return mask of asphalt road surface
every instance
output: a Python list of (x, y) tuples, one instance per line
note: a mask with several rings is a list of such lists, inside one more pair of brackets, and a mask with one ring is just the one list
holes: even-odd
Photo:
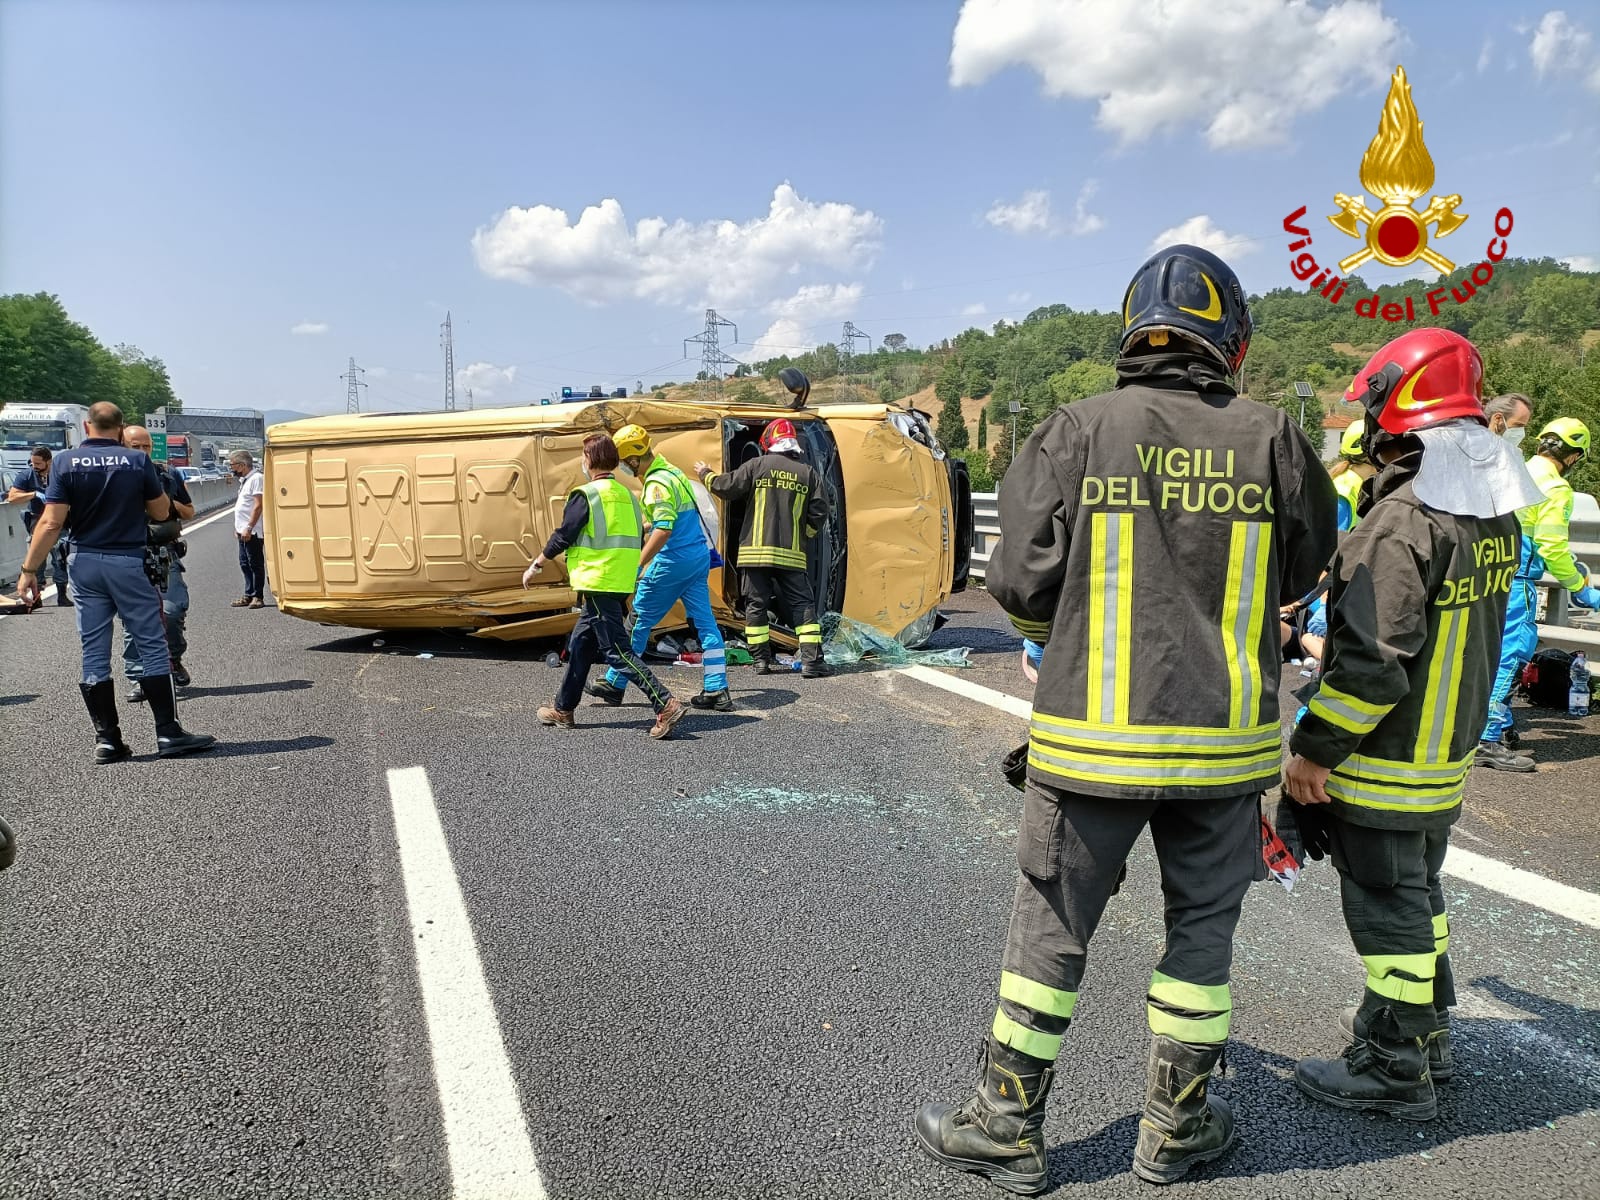
[[(437, 634), (361, 634), (226, 606), (240, 587), (227, 518), (191, 533), (191, 690), (181, 717), (223, 743), (212, 755), (158, 762), (148, 711), (123, 704), (136, 761), (94, 767), (70, 609), (0, 620), (0, 804), (20, 833), (20, 861), (0, 878), (0, 1197), (41, 1197), (973, 1197), (1001, 1195), (980, 1180), (939, 1170), (914, 1149), (909, 1118), (920, 1101), (964, 1091), (992, 1008), (1012, 884), (1018, 800), (996, 765), (1023, 734), (1018, 644), (981, 591), (958, 597), (934, 645), (974, 647), (974, 668), (932, 675), (861, 669), (822, 682), (735, 672), (736, 714), (690, 715), (672, 742), (650, 742), (646, 707), (581, 711), (578, 731), (542, 730), (532, 715), (558, 679), (538, 651)], [(1600, 721), (1522, 713), (1539, 775), (1475, 774), (1448, 881), (1458, 979), (1457, 1074), (1433, 1123), (1420, 1126), (1313, 1106), (1289, 1082), (1296, 1058), (1340, 1049), (1334, 1017), (1361, 985), (1327, 863), (1312, 865), (1291, 897), (1274, 883), (1253, 889), (1237, 941), (1234, 1033), (1220, 1090), (1239, 1112), (1241, 1146), (1166, 1196), (1597, 1196), (1600, 1181)], [(1143, 997), (1163, 933), (1157, 875), (1145, 840), (1097, 938), (1046, 1126), (1053, 1184), (1095, 1198), (1153, 1194), (1129, 1172), (1147, 1049)], [(663, 669), (682, 695), (698, 688), (697, 671)]]

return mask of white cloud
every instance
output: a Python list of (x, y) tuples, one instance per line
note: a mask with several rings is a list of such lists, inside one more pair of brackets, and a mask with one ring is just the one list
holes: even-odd
[(978, 85), (1010, 66), (1028, 66), (1040, 75), (1046, 95), (1098, 103), (1097, 123), (1127, 143), (1163, 132), (1200, 124), (1211, 147), (1232, 148), (1282, 141), (1299, 115), (1319, 109), (1361, 82), (1382, 83), (1392, 69), (1401, 32), (1396, 20), (1384, 15), (1379, 0), (1339, 0), (1321, 5), (1310, 0), (1165, 0), (1157, 16), (1137, 17), (1127, 6), (1095, 0), (966, 0), (955, 25), (950, 58), (950, 84), (955, 87)]
[(1048, 190), (1026, 190), (1019, 202), (1010, 205), (998, 200), (985, 214), (984, 219), (988, 224), (1021, 235), (1049, 232), (1051, 226), (1050, 197)]
[(1485, 72), (1491, 64), (1494, 45), (1492, 38), (1486, 37), (1482, 45), (1476, 66), (1477, 73), (1481, 74)]
[(1563, 10), (1553, 10), (1546, 13), (1533, 33), (1529, 46), (1530, 55), (1537, 72), (1541, 76), (1554, 72), (1579, 69), (1589, 60), (1593, 38), (1587, 30), (1570, 20)]
[(1208, 250), (1231, 262), (1253, 253), (1258, 249), (1256, 244), (1242, 235), (1225, 232), (1216, 226), (1208, 214), (1200, 214), (1160, 233), (1149, 244), (1148, 251), (1153, 252), (1174, 243), (1188, 243)]
[(1028, 304), (1032, 298), (1032, 294), (1027, 291), (1019, 291), (1008, 294), (1006, 298), (1008, 305), (1014, 308), (1019, 308)]
[(1084, 183), (1075, 202), (1073, 218), (1070, 227), (1070, 232), (1075, 236), (1082, 236), (1094, 233), (1104, 227), (1105, 222), (1102, 217), (1088, 212), (1088, 203), (1098, 190), (1098, 181), (1091, 179)]
[(330, 331), (330, 325), (325, 322), (301, 321), (290, 328), (291, 335), (323, 335)]
[(530, 284), (555, 286), (588, 303), (601, 303), (631, 298), (684, 307), (738, 307), (764, 304), (789, 287), (798, 273), (819, 268), (842, 270), (868, 266), (878, 247), (883, 222), (874, 214), (845, 203), (808, 201), (786, 182), (776, 187), (766, 215), (741, 222), (725, 219), (694, 222), (643, 217), (630, 228), (620, 202), (612, 197), (585, 209), (573, 223), (564, 211), (544, 205), (508, 208), (474, 234), (471, 242), (479, 269), (491, 277)]
[(750, 362), (758, 362), (784, 355), (794, 355), (837, 337), (836, 331), (819, 337), (818, 323), (834, 319), (840, 319), (855, 308), (864, 290), (862, 283), (803, 286), (794, 295), (769, 303), (765, 310), (776, 318), (748, 350), (739, 350), (736, 356)]
[(1558, 260), (1564, 265), (1574, 271), (1590, 273), (1600, 272), (1600, 257), (1588, 255), (1575, 255)]
[(961, 311), (961, 315), (971, 317), (985, 315), (988, 311), (986, 305), (982, 302), (977, 302), (966, 305)]
[(471, 387), (477, 397), (492, 397), (498, 388), (511, 385), (514, 381), (517, 370), (515, 366), (502, 367), (486, 362), (475, 362), (456, 371), (456, 386), (459, 391)]

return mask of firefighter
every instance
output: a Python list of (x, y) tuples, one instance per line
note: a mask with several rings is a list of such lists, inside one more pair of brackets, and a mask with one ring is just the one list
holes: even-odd
[(1339, 498), (1338, 511), (1338, 527), (1340, 532), (1349, 532), (1359, 520), (1358, 507), (1363, 484), (1376, 473), (1376, 469), (1366, 457), (1362, 445), (1366, 422), (1358, 418), (1345, 429), (1340, 441), (1340, 458), (1329, 471)]
[(1433, 1082), (1449, 1075), (1448, 1008), (1455, 1002), (1448, 952), (1449, 928), (1439, 876), (1488, 704), (1507, 604), (1519, 558), (1516, 510), (1540, 494), (1514, 450), (1489, 430), (1481, 402), (1482, 359), (1470, 341), (1446, 329), (1419, 329), (1398, 337), (1375, 354), (1351, 385), (1367, 413), (1366, 451), (1378, 467), (1358, 527), (1342, 542), (1330, 572), (1328, 654), (1319, 686), (1291, 737), (1284, 786), (1314, 858), (1329, 853), (1339, 874), (1345, 919), (1366, 969), (1365, 996), (1344, 1024), (1354, 1043), (1342, 1058), (1303, 1060), (1295, 1071), (1300, 1090), (1331, 1105), (1426, 1121), (1437, 1111)]
[[(819, 612), (808, 571), (807, 544), (825, 524), (828, 514), (820, 478), (804, 460), (794, 423), (786, 417), (769, 422), (760, 436), (761, 455), (728, 474), (713, 474), (706, 462), (695, 463), (695, 473), (712, 494), (724, 500), (747, 500), (737, 559), (745, 608), (745, 637), (759, 673), (768, 674), (775, 670), (770, 639), (770, 615), (780, 606), (787, 611), (797, 637), (803, 678), (818, 678), (831, 673), (822, 660)], [(794, 368), (785, 368), (784, 374), (805, 377)], [(798, 385), (785, 378), (784, 383), (794, 392)]]
[(1513, 689), (1524, 665), (1532, 658), (1537, 645), (1537, 583), (1547, 571), (1574, 594), (1574, 601), (1585, 608), (1600, 608), (1600, 590), (1590, 584), (1587, 569), (1575, 561), (1569, 545), (1569, 526), (1575, 495), (1565, 477), (1590, 449), (1591, 431), (1577, 418), (1558, 418), (1541, 429), (1537, 449), (1527, 468), (1542, 493), (1538, 502), (1517, 514), (1521, 527), (1519, 564), (1509, 596), (1498, 668), (1491, 692), (1488, 716), (1478, 749), (1477, 762), (1491, 768), (1525, 773), (1535, 770), (1533, 759), (1514, 751), (1515, 730), (1510, 701)]
[[(653, 450), (649, 433), (639, 425), (629, 424), (612, 436), (623, 469), (643, 481), (643, 509), (648, 530), (640, 559), (641, 572), (633, 602), (634, 623), (631, 640), (632, 655), (642, 659), (652, 631), (675, 603), (681, 602), (699, 640), (703, 656), (703, 691), (688, 702), (698, 708), (727, 712), (734, 709), (727, 683), (724, 641), (713, 612), (708, 585), (711, 552), (689, 476)], [(601, 703), (614, 706), (622, 703), (629, 677), (614, 666), (587, 691)]]
[(921, 1146), (938, 1161), (1028, 1195), (1047, 1186), (1043, 1110), (1077, 1000), (1089, 942), (1136, 838), (1149, 825), (1160, 864), (1167, 926), (1166, 947), (1148, 986), (1147, 1015), (1152, 1034), (1145, 1105), (1134, 1155), (1134, 1171), (1149, 1182), (1170, 1182), (1225, 1152), (1234, 1140), (1232, 1110), (1206, 1087), (1229, 1034), (1231, 942), (1246, 891), (1260, 863), (1259, 798), (1280, 776), (1277, 610), (1311, 589), (1334, 550), (1337, 496), (1313, 446), (1283, 411), (1240, 398), (1230, 380), (1244, 360), (1252, 327), (1243, 289), (1231, 268), (1207, 250), (1177, 244), (1157, 253), (1138, 269), (1125, 293), (1116, 390), (1055, 409), (1021, 447), (999, 493), (1001, 535), (985, 582), (1023, 636), (1046, 646), (1035, 693), (1014, 902), (994, 1013), (975, 1090), (961, 1102), (924, 1104), (914, 1122)]

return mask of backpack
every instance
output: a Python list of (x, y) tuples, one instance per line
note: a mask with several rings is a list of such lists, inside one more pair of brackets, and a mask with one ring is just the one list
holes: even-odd
[(1551, 647), (1537, 652), (1521, 673), (1520, 692), (1536, 707), (1567, 711), (1570, 686), (1570, 666), (1573, 655), (1562, 649)]

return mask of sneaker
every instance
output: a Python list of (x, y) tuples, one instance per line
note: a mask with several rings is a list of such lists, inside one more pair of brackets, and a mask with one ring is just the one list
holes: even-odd
[(244, 597), (230, 602), (230, 607), (239, 608), (248, 608), (251, 604), (251, 597)]
[(565, 728), (575, 728), (576, 723), (573, 711), (562, 711), (552, 706), (541, 706), (537, 711), (537, 717), (541, 724), (548, 726), (555, 726)]
[(713, 710), (721, 712), (730, 712), (734, 710), (731, 693), (727, 688), (716, 692), (702, 692), (690, 698), (689, 702), (694, 708)]
[(650, 738), (659, 740), (669, 737), (673, 729), (686, 713), (685, 706), (675, 698), (671, 698), (658, 714), (649, 732)]
[(625, 689), (614, 686), (603, 677), (585, 687), (587, 694), (594, 698), (595, 704), (616, 707), (621, 705), (625, 697)]
[(265, 607), (263, 598), (255, 597), (250, 599), (246, 607), (252, 609), (261, 609)]
[(1520, 773), (1529, 773), (1537, 770), (1533, 759), (1511, 752), (1503, 743), (1480, 741), (1475, 761), (1479, 764), (1498, 770)]

